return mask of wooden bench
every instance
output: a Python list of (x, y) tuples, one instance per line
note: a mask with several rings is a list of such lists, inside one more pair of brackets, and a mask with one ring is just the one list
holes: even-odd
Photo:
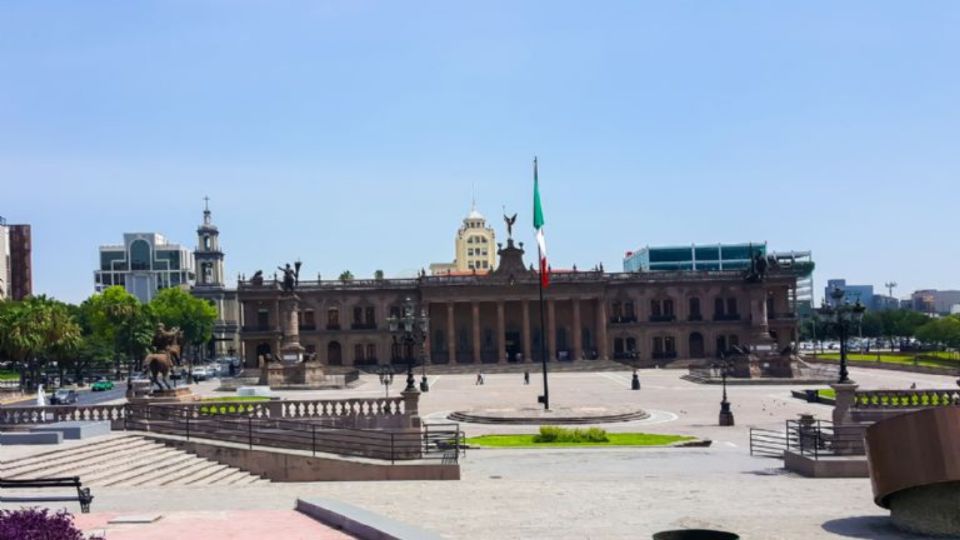
[(59, 488), (76, 488), (78, 494), (43, 497), (10, 497), (0, 492), (0, 502), (4, 503), (17, 502), (49, 502), (76, 501), (80, 503), (82, 513), (89, 513), (89, 508), (93, 498), (89, 488), (83, 488), (79, 477), (72, 477), (29, 479), (0, 479), (0, 490), (18, 489)]

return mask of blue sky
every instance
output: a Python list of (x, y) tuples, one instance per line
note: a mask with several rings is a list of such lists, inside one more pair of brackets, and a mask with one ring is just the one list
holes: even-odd
[(501, 206), (520, 213), (519, 237), (531, 246), (531, 157), (539, 155), (549, 252), (555, 266), (620, 268), (623, 253), (643, 245), (767, 241), (772, 250), (813, 250), (818, 288), (833, 276), (878, 286), (895, 279), (901, 296), (917, 288), (956, 288), (960, 251), (953, 225), (958, 196), (960, 4), (953, 2), (440, 2), (192, 1), (156, 2), (3, 2), (0, 6), (0, 216), (34, 225), (34, 289), (74, 302), (91, 294), (98, 244), (118, 243), (124, 231), (155, 231), (193, 247), (204, 195), (210, 195), (231, 277), (301, 257), (305, 274), (403, 274), (453, 257), (453, 236), (476, 190), (478, 206), (502, 232)]

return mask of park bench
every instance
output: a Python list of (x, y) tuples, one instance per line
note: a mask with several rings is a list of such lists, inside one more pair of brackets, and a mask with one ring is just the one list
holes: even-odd
[(0, 491), (0, 502), (4, 503), (17, 502), (47, 502), (76, 501), (80, 503), (82, 513), (89, 513), (89, 508), (93, 498), (89, 488), (83, 488), (79, 477), (72, 477), (29, 479), (0, 479), (0, 490), (19, 489), (60, 488), (76, 488), (76, 495), (67, 495), (40, 497), (10, 497)]

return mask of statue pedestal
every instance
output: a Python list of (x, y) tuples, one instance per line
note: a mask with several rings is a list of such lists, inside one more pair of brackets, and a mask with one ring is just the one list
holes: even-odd
[(183, 386), (167, 390), (155, 390), (145, 396), (134, 397), (127, 400), (131, 403), (145, 404), (146, 403), (174, 403), (195, 401), (199, 398), (194, 395), (189, 387)]
[(316, 361), (307, 361), (294, 363), (276, 362), (268, 363), (265, 369), (261, 370), (260, 384), (276, 387), (294, 386), (319, 387), (325, 382), (325, 376), (322, 364)]

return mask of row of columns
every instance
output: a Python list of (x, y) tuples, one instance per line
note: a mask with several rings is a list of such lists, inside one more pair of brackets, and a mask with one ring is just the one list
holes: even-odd
[[(520, 300), (522, 315), (522, 351), (525, 361), (534, 360), (534, 351), (539, 349), (539, 344), (532, 343), (530, 300)], [(556, 299), (546, 299), (546, 353), (550, 359), (556, 358), (556, 339), (557, 335), (556, 318)], [(497, 362), (506, 360), (506, 330), (505, 301), (496, 301)], [(579, 359), (583, 352), (581, 329), (581, 300), (572, 298), (572, 338), (574, 359)], [(455, 301), (446, 304), (446, 328), (448, 361), (452, 363), (456, 362), (456, 344)], [(472, 359), (478, 364), (481, 360), (480, 302), (475, 301), (471, 303)], [(602, 301), (597, 300), (596, 335), (596, 342), (601, 357), (606, 357), (606, 311)], [(430, 351), (428, 346), (427, 353), (429, 359)]]

